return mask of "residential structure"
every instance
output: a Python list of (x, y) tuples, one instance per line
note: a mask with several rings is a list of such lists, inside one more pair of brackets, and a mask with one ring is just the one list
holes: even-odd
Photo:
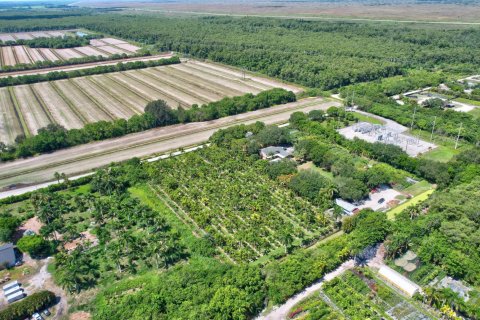
[(360, 209), (354, 205), (346, 201), (339, 198), (338, 197), (335, 201), (336, 205), (340, 207), (345, 215), (352, 215), (358, 211)]
[(0, 269), (7, 267), (10, 267), (15, 265), (16, 257), (15, 259), (14, 247), (12, 243), (0, 243)]
[(293, 157), (294, 148), (292, 147), (268, 146), (270, 147), (263, 148), (260, 150), (260, 154), (262, 158), (262, 159), (273, 160), (277, 159), (279, 160)]

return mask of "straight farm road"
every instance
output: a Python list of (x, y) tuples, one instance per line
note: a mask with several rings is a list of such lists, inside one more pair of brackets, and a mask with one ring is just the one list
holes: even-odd
[(8, 190), (53, 180), (54, 172), (61, 172), (70, 176), (85, 173), (113, 162), (124, 161), (136, 156), (140, 158), (159, 153), (163, 153), (205, 142), (216, 130), (239, 124), (250, 124), (259, 121), (269, 124), (274, 124), (287, 122), (291, 114), (296, 111), (308, 112), (312, 110), (325, 110), (331, 106), (340, 106), (339, 102), (318, 98), (308, 98), (296, 102), (206, 122), (189, 123), (154, 129), (121, 137), (74, 147), (26, 159), (0, 164), (0, 190)]

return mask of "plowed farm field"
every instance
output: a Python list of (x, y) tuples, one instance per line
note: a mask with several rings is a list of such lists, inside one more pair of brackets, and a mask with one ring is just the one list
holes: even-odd
[[(81, 58), (89, 56), (99, 56), (108, 57), (117, 54), (125, 54), (128, 56), (134, 55), (140, 48), (123, 40), (112, 38), (104, 38), (90, 40), (90, 45), (86, 46), (64, 49), (32, 48), (21, 45), (10, 45), (1, 47), (0, 56), (0, 70), (21, 64), (33, 64), (40, 61), (67, 61), (72, 59)], [(74, 31), (65, 31), (32, 32), (12, 33), (0, 33), (0, 41), (4, 42), (9, 41), (14, 42), (21, 39), (26, 40), (42, 37), (55, 37), (72, 36)]]
[(22, 135), (28, 136), (37, 134), (38, 130), (52, 123), (61, 125), (67, 129), (81, 128), (88, 123), (104, 120), (109, 121), (120, 118), (129, 118), (134, 115), (143, 113), (144, 108), (149, 101), (160, 99), (164, 100), (173, 108), (180, 106), (188, 108), (195, 104), (200, 105), (230, 97), (251, 93), (256, 94), (262, 91), (274, 88), (282, 88), (298, 93), (300, 88), (269, 79), (241, 72), (218, 64), (190, 60), (181, 64), (134, 70), (26, 85), (22, 85), (0, 89), (0, 141), (11, 145), (17, 136)]

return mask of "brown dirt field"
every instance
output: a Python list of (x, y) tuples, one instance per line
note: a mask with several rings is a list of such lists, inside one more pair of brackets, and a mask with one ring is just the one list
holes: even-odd
[(75, 113), (63, 99), (54, 89), (49, 82), (44, 82), (42, 83), (33, 84), (32, 87), (37, 94), (45, 103), (50, 113), (53, 117), (56, 123), (63, 126), (65, 129), (82, 128), (84, 124), (83, 122)]
[(94, 246), (98, 245), (98, 238), (94, 235), (92, 235), (89, 231), (85, 231), (80, 233), (80, 237), (70, 242), (64, 244), (64, 246), (65, 250), (70, 251), (74, 250), (76, 248), (80, 245), (83, 244), (87, 244), (85, 243), (90, 242), (92, 246)]
[(30, 57), (34, 60), (31, 62), (44, 61), (45, 61), (45, 57), (44, 59), (37, 49), (33, 48), (30, 48), (26, 47), (26, 49), (30, 55)]
[(38, 48), (39, 52), (48, 60), (53, 61), (57, 61), (61, 59), (59, 58), (53, 53), (51, 49), (45, 48)]
[[(122, 7), (135, 8), (137, 13), (141, 10), (155, 12), (162, 12), (172, 14), (221, 14), (258, 16), (270, 16), (290, 18), (294, 17), (311, 18), (343, 18), (354, 19), (391, 20), (408, 22), (413, 21), (453, 22), (467, 22), (478, 23), (480, 16), (480, 6), (474, 4), (470, 5), (456, 4), (418, 4), (405, 1), (391, 2), (394, 4), (375, 4), (369, 3), (361, 4), (344, 1), (318, 2), (282, 2), (266, 1), (262, 2), (248, 1), (237, 3), (214, 1), (207, 3), (155, 3), (147, 1), (141, 2), (122, 2)], [(113, 7), (113, 2), (93, 1), (76, 3), (80, 5), (99, 7)]]
[(141, 49), (138, 47), (134, 45), (127, 43), (122, 43), (120, 44), (116, 44), (116, 48), (117, 46), (118, 48), (132, 52), (136, 52)]
[(92, 46), (96, 46), (95, 47), (108, 45), (108, 44), (100, 39), (94, 39), (90, 40), (90, 42), (91, 47)]
[(0, 40), (4, 42), (9, 41), (15, 41), (15, 38), (11, 36), (13, 35), (7, 34), (0, 34)]
[(113, 46), (109, 45), (105, 45), (107, 46), (98, 46), (97, 48), (100, 50), (107, 52), (111, 54), (121, 54), (125, 53), (130, 54), (130, 53)]
[(94, 82), (105, 90), (111, 95), (115, 96), (119, 99), (125, 104), (129, 106), (139, 114), (144, 112), (144, 109), (149, 100), (144, 99), (142, 96), (137, 95), (133, 92), (120, 85), (116, 82), (105, 76), (101, 75), (91, 76), (90, 80)]
[(62, 92), (65, 97), (69, 99), (78, 112), (89, 122), (94, 122), (102, 120), (110, 121), (112, 118), (102, 110), (84, 94), (73, 85), (70, 81), (66, 80), (60, 80), (52, 82), (53, 85), (57, 87)]
[(191, 94), (185, 92), (179, 88), (161, 81), (156, 78), (150, 76), (141, 70), (135, 70), (126, 72), (127, 75), (132, 77), (139, 81), (143, 81), (154, 87), (159, 91), (165, 94), (178, 101), (176, 104), (181, 103), (188, 105), (196, 104), (200, 105), (208, 102), (208, 101), (199, 97), (192, 96)]
[(20, 235), (18, 238), (19, 239), (23, 234), (26, 230), (31, 230), (35, 232), (37, 234), (39, 234), (41, 228), (44, 224), (43, 223), (39, 221), (38, 217), (34, 216), (34, 217), (29, 219), (22, 224), (17, 230), (16, 233)]
[[(107, 75), (112, 79), (113, 79), (124, 86), (135, 92), (139, 95), (143, 96), (146, 100), (151, 101), (159, 99), (165, 100), (172, 108), (176, 108), (178, 104), (176, 100), (162, 94), (158, 91), (136, 80), (129, 77), (122, 73), (114, 73)], [(190, 106), (184, 105), (186, 107)]]
[(48, 116), (37, 101), (32, 91), (28, 85), (23, 85), (12, 87), (18, 102), (20, 111), (21, 111), (24, 119), (29, 130), (32, 134), (36, 134), (39, 129), (47, 126), (50, 122)]
[[(115, 65), (120, 62), (121, 63), (136, 61), (143, 61), (158, 60), (164, 58), (170, 58), (173, 56), (170, 52), (165, 54), (162, 54), (153, 56), (139, 57), (128, 58), (116, 60), (104, 61), (88, 63), (83, 64), (66, 66), (54, 67), (31, 71), (32, 70), (0, 73), (0, 78), (4, 77), (35, 74), (43, 74), (54, 71), (69, 71), (90, 68), (97, 66), (111, 65)], [(47, 52), (48, 56), (52, 56), (55, 57), (51, 52)], [(50, 50), (48, 49), (34, 49), (38, 52), (41, 50)], [(55, 59), (58, 60), (58, 58)]]
[(222, 78), (217, 75), (203, 69), (200, 69), (196, 66), (189, 63), (185, 64), (172, 66), (175, 68), (186, 72), (205, 80), (210, 81), (208, 82), (223, 84), (232, 88), (238, 91), (242, 94), (249, 93), (258, 94), (261, 90), (257, 88), (247, 85), (239, 81), (225, 78)]
[(116, 99), (94, 83), (89, 80), (85, 77), (80, 78), (75, 78), (70, 80), (83, 90), (89, 97), (94, 99), (102, 106), (104, 110), (110, 114), (114, 118), (123, 118), (127, 119), (135, 114), (132, 110), (127, 107), (123, 105)]
[(194, 94), (207, 101), (217, 101), (222, 99), (225, 95), (219, 94), (214, 91), (191, 82), (185, 81), (185, 79), (181, 79), (173, 77), (167, 73), (162, 72), (163, 68), (157, 69), (152, 68), (150, 69), (144, 69), (143, 72), (154, 78), (173, 85), (180, 86), (189, 92), (193, 92)]
[(14, 143), (15, 138), (19, 135), (23, 133), (22, 127), (20, 122), (16, 115), (14, 105), (13, 105), (7, 88), (0, 88), (0, 142), (8, 144)]
[(106, 43), (109, 44), (114, 45), (127, 43), (126, 41), (113, 38), (102, 38), (101, 40)]
[(152, 69), (161, 74), (167, 74), (178, 79), (183, 79), (184, 81), (199, 85), (206, 88), (210, 89), (211, 91), (221, 95), (228, 96), (233, 97), (231, 96), (241, 95), (242, 92), (231, 88), (225, 85), (218, 83), (214, 83), (194, 75), (187, 71), (178, 69), (173, 66), (162, 67), (162, 68), (159, 67)]
[(79, 311), (71, 314), (70, 313), (69, 320), (90, 320), (91, 318), (91, 314), (87, 312), (83, 311)]
[(53, 49), (62, 59), (67, 60), (75, 58), (80, 58), (84, 56), (80, 54), (71, 49)]
[(14, 48), (18, 61), (18, 63), (25, 64), (30, 64), (31, 62), (31, 61), (26, 51), (26, 47), (24, 46), (15, 46), (12, 48)]
[(82, 53), (87, 56), (100, 56), (107, 57), (108, 55), (102, 52), (97, 50), (93, 47), (87, 46), (89, 47), (79, 47), (73, 48), (76, 50)]
[(33, 39), (33, 35), (32, 37), (29, 33), (15, 33), (14, 36), (18, 39), (29, 40)]
[(13, 66), (17, 64), (13, 51), (13, 48), (10, 46), (6, 47), (1, 47), (3, 60), (3, 65), (8, 66)]

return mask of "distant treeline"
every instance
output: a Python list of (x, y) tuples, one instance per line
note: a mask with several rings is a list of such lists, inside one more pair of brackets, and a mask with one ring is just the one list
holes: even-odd
[(28, 75), (13, 77), (0, 78), (0, 87), (19, 85), (24, 84), (31, 84), (41, 82), (58, 80), (93, 75), (130, 70), (140, 69), (180, 63), (179, 57), (175, 56), (167, 59), (163, 59), (146, 61), (133, 61), (124, 63), (120, 62), (115, 65), (97, 66), (92, 68), (72, 70), (73, 71), (55, 71), (44, 74), (40, 74)]
[(232, 17), (167, 17), (156, 15), (131, 15), (103, 14), (99, 16), (84, 16), (45, 20), (33, 20), (0, 22), (0, 30), (10, 30), (14, 28), (22, 28), (28, 30), (42, 28), (83, 28), (155, 46), (162, 51), (176, 51), (196, 57), (233, 65), (313, 88), (332, 89), (355, 83), (375, 80), (405, 73), (411, 69), (439, 70), (472, 75), (480, 64), (480, 55), (474, 53), (480, 49), (480, 33), (477, 27), (415, 24), (362, 23), (331, 21), (309, 21), (297, 19), (280, 19), (253, 17), (236, 18)]
[(80, 129), (67, 130), (61, 126), (53, 124), (39, 130), (37, 135), (30, 137), (18, 137), (16, 146), (0, 146), (0, 161), (7, 161), (22, 157), (27, 157), (37, 154), (49, 152), (90, 142), (112, 138), (149, 129), (173, 124), (212, 120), (227, 116), (270, 107), (276, 105), (296, 101), (295, 93), (281, 89), (272, 89), (255, 95), (247, 94), (239, 97), (227, 98), (201, 106), (193, 105), (191, 109), (186, 110), (180, 107), (174, 111), (161, 100), (152, 102), (147, 105), (143, 115), (135, 115), (128, 119), (118, 119), (110, 122), (102, 121), (91, 123)]

